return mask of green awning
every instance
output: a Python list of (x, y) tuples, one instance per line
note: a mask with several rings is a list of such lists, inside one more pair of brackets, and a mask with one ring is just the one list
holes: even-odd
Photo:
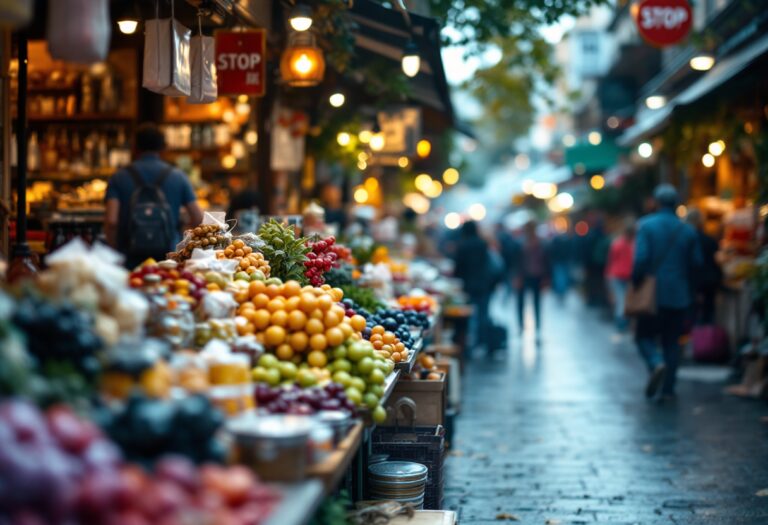
[(622, 149), (612, 140), (604, 139), (599, 145), (593, 145), (587, 142), (579, 143), (571, 147), (565, 149), (565, 163), (578, 174), (605, 170), (613, 166), (618, 162)]

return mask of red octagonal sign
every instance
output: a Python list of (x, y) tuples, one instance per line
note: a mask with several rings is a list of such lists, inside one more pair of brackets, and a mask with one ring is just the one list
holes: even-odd
[(687, 0), (640, 0), (634, 7), (634, 15), (641, 36), (652, 45), (659, 47), (664, 47), (676, 44), (685, 38), (691, 30), (693, 19), (692, 10)]

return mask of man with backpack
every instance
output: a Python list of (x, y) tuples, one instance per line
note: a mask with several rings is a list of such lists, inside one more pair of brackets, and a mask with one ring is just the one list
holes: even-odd
[(168, 252), (173, 251), (180, 238), (180, 212), (183, 207), (187, 212), (190, 226), (194, 227), (202, 221), (202, 213), (190, 182), (182, 171), (161, 160), (160, 155), (165, 146), (164, 135), (154, 124), (146, 123), (138, 127), (135, 137), (136, 160), (130, 165), (111, 176), (106, 195), (105, 232), (108, 243), (122, 253), (126, 259), (126, 267), (133, 268), (149, 257), (162, 260)]

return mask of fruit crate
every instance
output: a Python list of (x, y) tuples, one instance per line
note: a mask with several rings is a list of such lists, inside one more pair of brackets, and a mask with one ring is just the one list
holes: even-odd
[(400, 379), (396, 385), (386, 404), (388, 416), (385, 426), (427, 426), (444, 425), (447, 404), (446, 387), (447, 373), (440, 372), (440, 379), (435, 380), (417, 379)]
[(425, 465), (428, 470), (424, 508), (432, 510), (440, 510), (442, 506), (445, 480), (444, 471), (445, 443), (445, 427), (439, 426), (419, 426), (407, 428), (380, 427), (374, 432), (371, 440), (372, 454), (385, 454), (389, 456), (389, 460), (411, 461)]

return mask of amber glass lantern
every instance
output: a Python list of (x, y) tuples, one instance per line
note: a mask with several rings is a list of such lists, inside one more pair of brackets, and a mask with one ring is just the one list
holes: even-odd
[(325, 62), (322, 50), (316, 44), (314, 36), (310, 31), (298, 33), (293, 33), (289, 38), (288, 45), (281, 58), (280, 68), (282, 80), (288, 85), (296, 87), (304, 87), (315, 86), (323, 80), (325, 69)]

